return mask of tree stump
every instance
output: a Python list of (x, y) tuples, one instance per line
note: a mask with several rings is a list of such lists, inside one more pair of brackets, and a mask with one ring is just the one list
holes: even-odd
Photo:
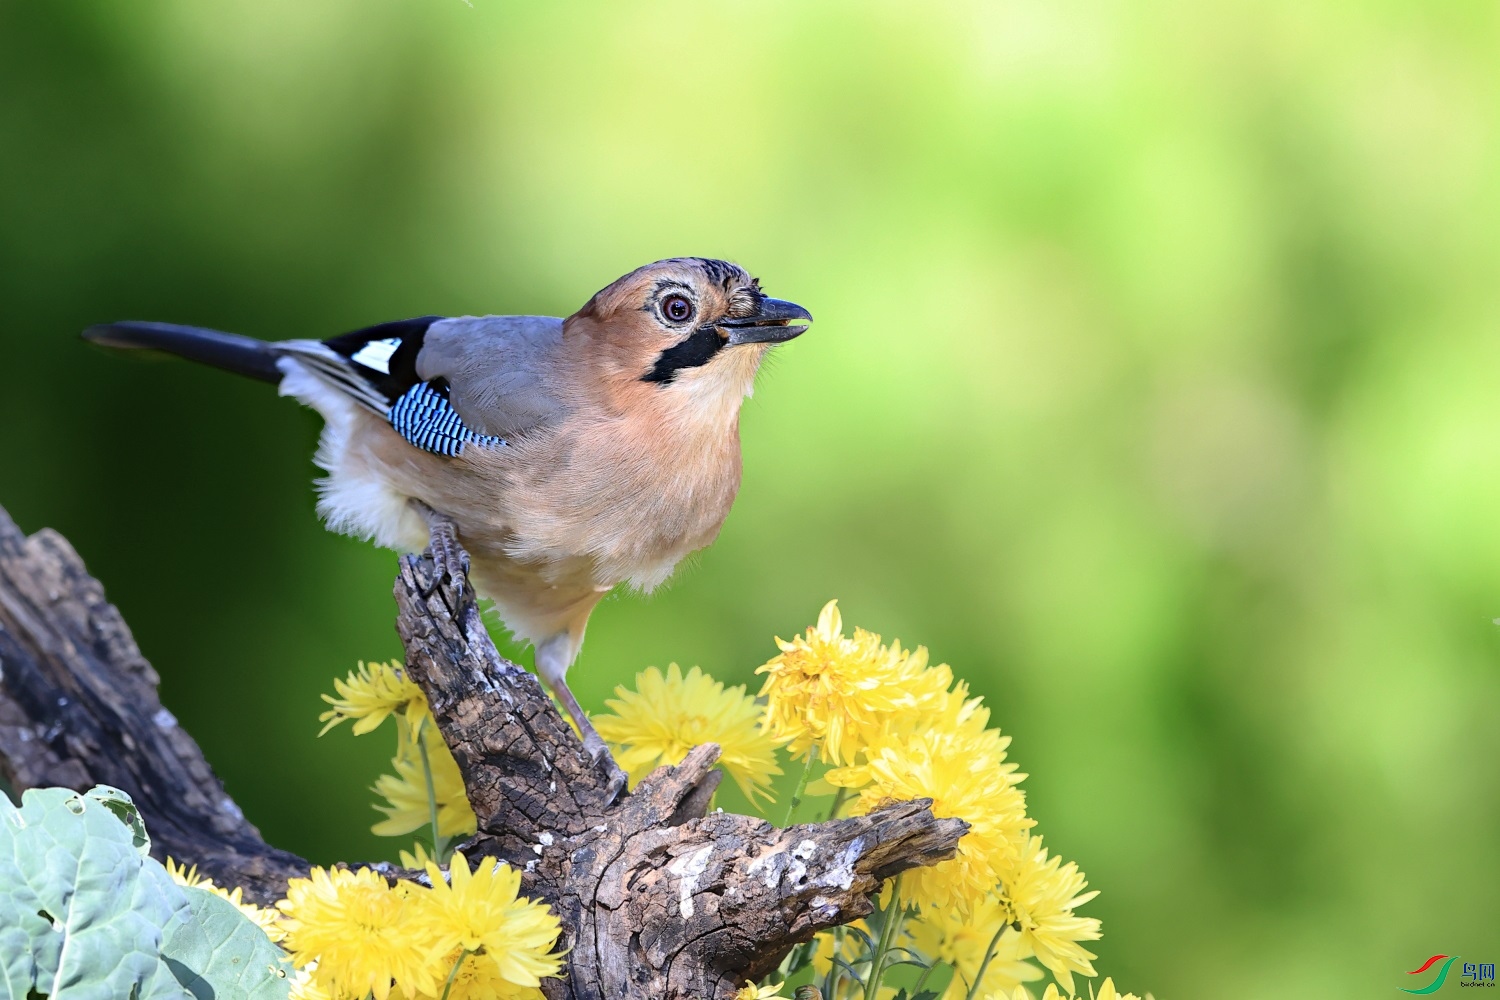
[[(595, 763), (533, 675), (498, 655), (467, 586), (459, 597), (447, 580), (435, 584), (427, 557), (403, 556), (396, 582), (397, 629), (406, 650), (407, 672), (427, 693), (438, 728), (459, 763), (479, 831), (463, 848), (469, 857), (496, 856), (522, 871), (523, 893), (548, 903), (564, 925), (565, 977), (543, 983), (548, 1000), (701, 1000), (729, 1000), (744, 983), (772, 972), (791, 948), (822, 930), (869, 914), (882, 881), (900, 871), (950, 858), (967, 826), (958, 819), (935, 819), (925, 801), (892, 803), (866, 816), (780, 829), (754, 817), (705, 811), (719, 778), (716, 745), (697, 746), (678, 767), (662, 767), (616, 801), (610, 801), (606, 768)], [(306, 861), (266, 844), (224, 791), (196, 744), (158, 700), (157, 676), (139, 652), (122, 618), (64, 538), (46, 529), (27, 539), (0, 508), (0, 774), (19, 792), (35, 786), (112, 784), (133, 796), (147, 822), (158, 858), (169, 854), (264, 905), (282, 896), (288, 878), (306, 874)], [(403, 873), (386, 863), (371, 865), (392, 878)]]

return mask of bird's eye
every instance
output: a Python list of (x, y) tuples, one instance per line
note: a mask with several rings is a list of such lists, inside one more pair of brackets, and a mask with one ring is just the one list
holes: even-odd
[(662, 302), (661, 308), (664, 316), (673, 323), (683, 323), (692, 318), (694, 311), (693, 305), (684, 295), (674, 294), (666, 297)]

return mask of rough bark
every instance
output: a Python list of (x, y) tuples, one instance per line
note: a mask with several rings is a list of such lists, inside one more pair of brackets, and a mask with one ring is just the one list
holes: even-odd
[(248, 896), (263, 900), (279, 896), (288, 877), (307, 872), (301, 858), (267, 845), (217, 780), (194, 740), (162, 705), (156, 690), (160, 679), (138, 649), (119, 611), (105, 600), (102, 586), (88, 574), (79, 556), (62, 536), (46, 528), (27, 538), (0, 507), (0, 775), (18, 792), (31, 787), (68, 786), (82, 790), (102, 782), (129, 792), (147, 818), (154, 856), (192, 861), (221, 884), (243, 885)]
[[(567, 976), (544, 984), (549, 1000), (730, 998), (743, 983), (771, 972), (795, 943), (870, 912), (881, 881), (903, 870), (949, 858), (966, 827), (959, 819), (934, 819), (926, 802), (895, 803), (863, 817), (780, 829), (752, 817), (705, 811), (718, 779), (716, 746), (699, 746), (676, 768), (661, 768), (615, 802), (609, 797), (607, 769), (593, 761), (533, 675), (500, 657), (471, 598), (429, 580), (430, 560), (403, 556), (396, 584), (397, 628), (406, 649), (408, 672), (427, 694), (437, 723), (463, 774), (480, 830), (465, 851), (502, 858), (523, 871), (523, 891), (548, 903), (563, 921)], [(0, 773), (19, 791), (36, 786), (111, 784), (128, 791), (142, 808), (158, 855), (170, 854), (265, 902), (280, 896), (287, 878), (306, 873), (306, 861), (265, 844), (225, 793), (192, 740), (158, 702), (155, 673), (141, 656), (121, 618), (65, 540), (48, 530), (26, 539), (0, 509)]]

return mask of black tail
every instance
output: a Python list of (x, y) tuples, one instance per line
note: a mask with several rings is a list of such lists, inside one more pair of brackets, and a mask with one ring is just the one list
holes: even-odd
[(278, 354), (271, 343), (243, 336), (201, 328), (160, 323), (126, 321), (91, 327), (83, 332), (84, 339), (112, 348), (157, 350), (275, 384), (280, 382), (283, 374), (276, 364)]

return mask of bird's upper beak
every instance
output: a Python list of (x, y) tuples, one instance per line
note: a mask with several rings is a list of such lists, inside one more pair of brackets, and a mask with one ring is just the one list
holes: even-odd
[(724, 335), (729, 346), (757, 343), (780, 343), (794, 338), (807, 330), (807, 325), (791, 325), (794, 320), (812, 321), (812, 315), (801, 306), (788, 301), (771, 298), (763, 298), (753, 316), (721, 320), (716, 324)]

